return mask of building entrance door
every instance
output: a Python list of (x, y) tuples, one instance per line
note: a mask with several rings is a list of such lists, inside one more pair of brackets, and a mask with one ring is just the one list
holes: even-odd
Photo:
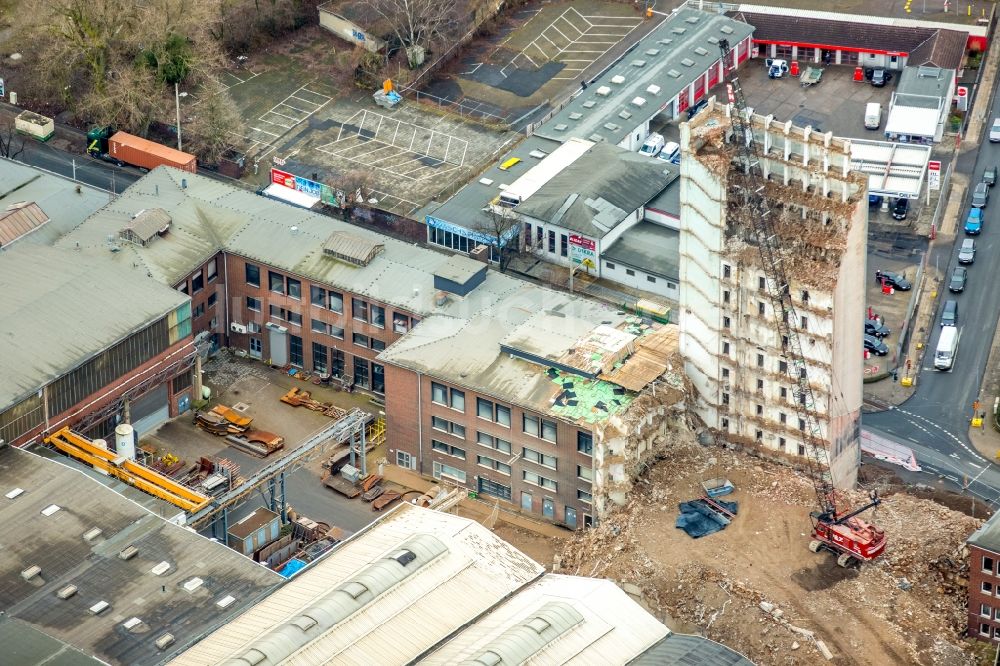
[(533, 503), (533, 499), (531, 494), (522, 490), (521, 497), (521, 506), (522, 510), (527, 511), (532, 511)]
[(547, 518), (554, 518), (554, 501), (550, 498), (543, 498), (543, 516)]
[(565, 522), (567, 526), (571, 529), (576, 529), (577, 525), (577, 514), (576, 509), (568, 506), (565, 509)]

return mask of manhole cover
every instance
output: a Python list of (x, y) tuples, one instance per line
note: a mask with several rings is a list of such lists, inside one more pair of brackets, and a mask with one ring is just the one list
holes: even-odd
[(232, 410), (239, 412), (244, 412), (249, 409), (249, 405), (242, 402), (240, 402), (233, 405)]

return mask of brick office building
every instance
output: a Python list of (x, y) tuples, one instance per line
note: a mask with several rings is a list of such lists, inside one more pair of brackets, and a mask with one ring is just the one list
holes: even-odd
[(970, 561), (968, 595), (968, 620), (967, 635), (981, 640), (1000, 641), (1000, 514), (995, 514), (967, 539)]

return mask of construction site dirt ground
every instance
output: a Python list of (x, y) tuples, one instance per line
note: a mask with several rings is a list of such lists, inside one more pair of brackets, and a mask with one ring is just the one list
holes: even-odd
[[(944, 505), (969, 510), (965, 498), (929, 488), (920, 491), (922, 499), (903, 491), (891, 473), (867, 479), (862, 485), (881, 487), (886, 496), (881, 507), (864, 515), (886, 531), (889, 541), (886, 553), (873, 563), (846, 569), (837, 566), (833, 554), (809, 552), (810, 512), (816, 509), (815, 491), (807, 478), (794, 470), (722, 448), (706, 448), (690, 439), (676, 443), (640, 480), (628, 506), (613, 511), (597, 528), (576, 533), (570, 541), (549, 541), (548, 549), (536, 534), (525, 537), (514, 530), (502, 535), (546, 565), (558, 572), (613, 579), (634, 595), (674, 631), (701, 634), (741, 651), (757, 664), (810, 665), (819, 663), (874, 666), (894, 664), (954, 665), (975, 663), (962, 636), (966, 623), (964, 576), (968, 573), (962, 543), (982, 521)], [(738, 490), (723, 499), (739, 501), (739, 513), (726, 530), (695, 540), (675, 526), (679, 503), (701, 495), (700, 481), (715, 477), (729, 478)], [(828, 663), (815, 641), (822, 641), (834, 657)], [(760, 603), (772, 604), (777, 610), (765, 613)], [(856, 491), (851, 498), (860, 503), (866, 494)]]

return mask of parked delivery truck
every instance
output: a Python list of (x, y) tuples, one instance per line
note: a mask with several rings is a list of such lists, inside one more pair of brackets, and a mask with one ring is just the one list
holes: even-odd
[(112, 126), (93, 128), (87, 135), (87, 153), (92, 157), (122, 166), (128, 164), (147, 170), (163, 165), (170, 166), (193, 173), (198, 170), (195, 156), (146, 139), (123, 132), (115, 132)]
[(939, 370), (950, 370), (953, 366), (959, 339), (959, 335), (958, 328), (954, 326), (945, 326), (941, 328), (941, 332), (935, 353), (934, 362), (934, 367)]

